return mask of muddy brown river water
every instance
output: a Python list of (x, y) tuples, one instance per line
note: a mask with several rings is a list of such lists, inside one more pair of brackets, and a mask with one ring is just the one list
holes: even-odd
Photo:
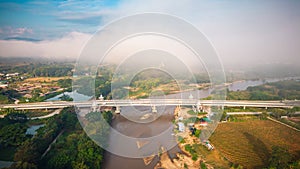
[[(172, 120), (174, 119), (174, 115), (173, 115), (175, 107), (168, 107), (163, 114), (155, 120), (149, 123), (137, 123), (130, 120), (121, 115), (117, 115), (113, 121), (112, 127), (117, 130), (121, 133), (128, 136), (133, 137), (139, 138), (148, 137), (160, 134), (173, 125)], [(105, 161), (102, 168), (107, 169), (153, 169), (159, 160), (156, 155), (150, 164), (146, 165), (145, 164), (142, 158), (129, 158), (116, 155), (109, 152), (106, 152), (104, 157)], [(180, 149), (176, 146), (167, 152), (171, 158), (175, 156), (177, 152), (180, 152)], [(170, 133), (170, 140), (175, 138)]]

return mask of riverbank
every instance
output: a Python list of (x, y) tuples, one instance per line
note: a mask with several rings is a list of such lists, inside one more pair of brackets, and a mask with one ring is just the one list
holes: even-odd
[[(154, 169), (163, 169), (161, 168), (168, 169), (173, 169), (184, 168), (195, 169), (199, 169), (201, 160), (199, 159), (196, 161), (195, 161), (189, 156), (188, 152), (177, 153), (175, 158), (173, 159), (171, 159), (166, 151), (162, 147), (162, 151), (165, 151), (165, 152), (160, 155), (160, 159), (156, 166), (155, 165)], [(182, 150), (184, 150), (183, 146), (179, 148)]]
[[(178, 146), (181, 152), (180, 153), (176, 153), (176, 157), (172, 159), (169, 156), (166, 150), (162, 147), (161, 150), (163, 153), (159, 156), (160, 159), (154, 169), (159, 169), (163, 168), (170, 169), (187, 168), (192, 169), (198, 169), (200, 168), (200, 164), (203, 163), (204, 159), (203, 158), (198, 156), (196, 157), (188, 151), (186, 147), (189, 145), (193, 145), (196, 144), (200, 145), (201, 144), (199, 138), (198, 138), (193, 135), (188, 132), (190, 131), (185, 130), (184, 132), (176, 133), (177, 138), (181, 138), (182, 139), (177, 141), (179, 141)], [(181, 108), (180, 107), (176, 107), (174, 111), (175, 122), (177, 122), (181, 116), (191, 116), (187, 114), (188, 110), (183, 110), (183, 112), (181, 112)], [(207, 166), (207, 168), (211, 168), (213, 167)]]

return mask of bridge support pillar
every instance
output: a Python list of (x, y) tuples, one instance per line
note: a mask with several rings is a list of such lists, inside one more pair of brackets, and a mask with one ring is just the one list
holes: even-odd
[(97, 105), (95, 101), (92, 103), (91, 110), (94, 112), (98, 111), (97, 110)]
[(152, 113), (157, 113), (157, 111), (156, 106), (152, 106)]
[(193, 104), (192, 109), (194, 112), (197, 112), (197, 110)]
[(118, 114), (122, 111), (121, 110), (120, 106), (116, 106), (116, 108), (115, 113)]
[(243, 106), (244, 111), (246, 108), (246, 106)]
[(199, 112), (200, 112), (200, 107), (202, 110), (202, 106), (201, 108), (200, 104), (198, 100), (196, 107), (196, 111)]

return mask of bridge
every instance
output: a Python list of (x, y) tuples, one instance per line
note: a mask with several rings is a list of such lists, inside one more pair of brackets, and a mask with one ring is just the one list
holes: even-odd
[(292, 108), (295, 106), (300, 106), (300, 101), (258, 101), (236, 100), (207, 100), (185, 99), (138, 99), (136, 100), (98, 100), (77, 102), (69, 101), (63, 101), (41, 102), (30, 103), (14, 104), (1, 104), (0, 109), (9, 109), (9, 108), (18, 110), (41, 109), (50, 109), (63, 108), (73, 106), (80, 108), (94, 108), (104, 106), (112, 107), (116, 107), (119, 112), (121, 107), (128, 106), (151, 106), (154, 111), (156, 106), (195, 106), (198, 111), (203, 109), (203, 107), (209, 107), (216, 106), (221, 108), (228, 107), (250, 107), (273, 108)]

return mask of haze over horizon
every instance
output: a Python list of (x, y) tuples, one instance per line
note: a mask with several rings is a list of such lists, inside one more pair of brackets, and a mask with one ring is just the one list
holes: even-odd
[(137, 13), (152, 12), (156, 12), (170, 14), (176, 16), (185, 20), (197, 27), (209, 39), (216, 50), (225, 67), (241, 65), (241, 67), (250, 67), (257, 64), (276, 65), (280, 64), (291, 65), (295, 67), (299, 66), (300, 50), (299, 46), (300, 42), (300, 1), (295, 0), (281, 1), (260, 1), (256, 0), (252, 1), (198, 1), (194, 0), (182, 1), (178, 1), (168, 0), (164, 1), (154, 0), (145, 2), (136, 0), (105, 0), (84, 2), (75, 0), (69, 1), (25, 1), (14, 0), (12, 1), (0, 1), (0, 57), (27, 57), (44, 58), (67, 59), (76, 59), (80, 54), (81, 50), (92, 35), (105, 25), (119, 18)]

